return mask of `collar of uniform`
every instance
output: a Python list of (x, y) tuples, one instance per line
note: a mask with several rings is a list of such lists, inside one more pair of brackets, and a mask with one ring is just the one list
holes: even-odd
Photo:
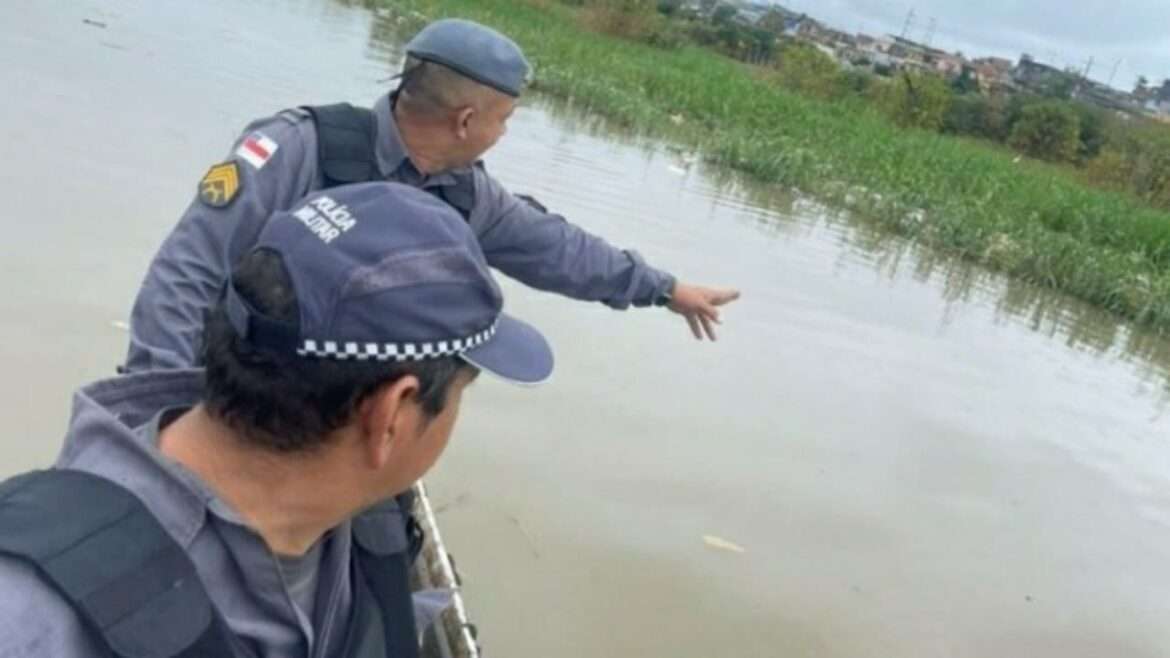
[[(409, 156), (393, 114), (393, 106), (397, 92), (393, 92), (377, 100), (373, 108), (376, 119), (377, 135), (375, 153), (380, 173), (384, 179), (398, 179), (396, 175), (402, 167), (408, 166), (417, 173)], [(420, 187), (444, 186), (458, 184), (458, 176), (471, 172), (471, 167), (462, 167), (427, 176), (418, 175), (422, 180)]]
[[(216, 581), (222, 570), (215, 561), (195, 561), (214, 601), (234, 630), (285, 656), (284, 649), (306, 642), (324, 647), (317, 655), (336, 655), (345, 641), (344, 627), (351, 610), (352, 596), (346, 575), (349, 571), (352, 533), (349, 520), (321, 537), (327, 548), (321, 564), (319, 591), (328, 592), (328, 598), (319, 602), (313, 620), (302, 619), (295, 609), (276, 562), (260, 538), (195, 475), (157, 450), (157, 424), (168, 410), (194, 407), (202, 398), (203, 369), (133, 373), (92, 384), (75, 393), (73, 418), (57, 467), (86, 471), (117, 483), (137, 495), (168, 532), (188, 551), (208, 521), (210, 515), (227, 523), (219, 525), (218, 537), (239, 567), (236, 576)], [(257, 605), (280, 621), (279, 628), (270, 618), (256, 618)]]
[(100, 381), (80, 389), (74, 396), (73, 415), (63, 449), (56, 463), (56, 467), (86, 471), (113, 481), (137, 495), (158, 519), (165, 529), (184, 547), (188, 546), (205, 522), (211, 492), (188, 472), (162, 455), (150, 438), (157, 435), (144, 426), (157, 420), (161, 411), (197, 405), (202, 395), (202, 370), (190, 369), (132, 374)]
[(402, 140), (393, 115), (393, 94), (381, 97), (375, 104), (373, 110), (376, 120), (377, 135), (375, 153), (379, 170), (383, 178), (388, 178), (398, 170), (408, 158), (405, 146)]

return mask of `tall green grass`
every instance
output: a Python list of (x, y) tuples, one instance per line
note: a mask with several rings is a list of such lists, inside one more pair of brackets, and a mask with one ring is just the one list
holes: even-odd
[(665, 50), (581, 29), (575, 9), (543, 0), (374, 0), (431, 17), (460, 16), (492, 25), (520, 43), (536, 66), (536, 88), (594, 110), (635, 129), (696, 145), (706, 158), (865, 213), (895, 231), (1001, 271), (1063, 291), (1161, 331), (1170, 330), (1170, 213), (1151, 209), (1126, 196), (1085, 187), (1062, 170), (968, 141), (894, 126), (861, 103), (819, 101), (795, 95), (770, 82), (766, 73), (694, 46)]

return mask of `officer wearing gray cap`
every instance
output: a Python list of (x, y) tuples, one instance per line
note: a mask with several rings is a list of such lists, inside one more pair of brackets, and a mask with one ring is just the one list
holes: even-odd
[(54, 469), (19, 476), (0, 484), (0, 656), (7, 658), (89, 658), (103, 656), (414, 658), (420, 652), (407, 570), (408, 541), (393, 496), (410, 486), (436, 462), (448, 442), (467, 386), (480, 370), (525, 385), (544, 381), (554, 367), (552, 353), (538, 330), (502, 312), (502, 298), (475, 237), (457, 212), (427, 193), (395, 183), (365, 183), (315, 193), (272, 217), (237, 265), (205, 326), (206, 369), (172, 369), (130, 374), (92, 384), (77, 392), (65, 446)]
[[(407, 61), (399, 87), (368, 110), (343, 104), (290, 109), (250, 124), (225, 161), (211, 167), (200, 182), (197, 197), (155, 255), (133, 307), (127, 371), (189, 366), (198, 362), (202, 318), (223, 285), (228, 266), (249, 246), (273, 212), (285, 209), (308, 192), (356, 182), (394, 181), (420, 188), (455, 208), (470, 225), (492, 267), (530, 286), (582, 300), (602, 302), (614, 308), (663, 305), (684, 316), (696, 338), (714, 338), (713, 323), (718, 322), (718, 307), (737, 298), (739, 292), (688, 285), (646, 264), (636, 252), (618, 248), (547, 211), (533, 200), (514, 196), (488, 173), (479, 159), (503, 133), (531, 69), (518, 46), (500, 33), (467, 20), (441, 20), (426, 26), (407, 46)], [(239, 226), (239, 240), (229, 245), (229, 238)]]

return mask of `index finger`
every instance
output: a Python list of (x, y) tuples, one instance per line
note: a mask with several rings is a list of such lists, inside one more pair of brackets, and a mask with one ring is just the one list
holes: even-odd
[(716, 306), (723, 305), (736, 300), (741, 296), (740, 290), (730, 289), (725, 289), (723, 290), (716, 290), (709, 298), (709, 303)]

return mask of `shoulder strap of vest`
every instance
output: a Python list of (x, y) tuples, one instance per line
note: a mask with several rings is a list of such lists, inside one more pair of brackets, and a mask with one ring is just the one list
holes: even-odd
[(455, 184), (444, 186), (436, 186), (424, 189), (426, 190), (458, 211), (465, 221), (469, 221), (473, 209), (475, 205), (476, 193), (475, 179), (473, 171), (457, 175)]
[(353, 183), (369, 182), (378, 178), (375, 150), (375, 115), (371, 110), (355, 107), (347, 102), (332, 105), (308, 106), (302, 108), (311, 114), (316, 127), (318, 142), (318, 157), (326, 188)]
[(225, 629), (219, 622), (191, 560), (136, 496), (109, 480), (73, 469), (30, 472), (0, 484), (0, 554), (25, 561), (71, 605), (93, 634), (102, 640), (114, 655), (129, 658), (152, 658), (236, 655)]
[[(325, 188), (348, 184), (380, 180), (375, 151), (376, 131), (376, 117), (371, 110), (355, 107), (347, 102), (332, 105), (308, 106), (301, 108), (310, 114), (316, 127), (318, 142), (318, 158)], [(426, 190), (457, 210), (468, 221), (476, 200), (474, 173), (469, 172), (459, 176), (455, 184), (426, 188)], [(473, 166), (482, 167), (482, 163), (478, 162)]]
[[(390, 658), (419, 658), (419, 640), (415, 620), (409, 574), (411, 540), (401, 531), (403, 519), (410, 511), (399, 506), (398, 501), (387, 501), (354, 519), (353, 529), (359, 578), (363, 581), (358, 586), (359, 593), (362, 589), (375, 600), (380, 611), (385, 650), (384, 655)], [(349, 655), (362, 655), (362, 651), (355, 651)]]

